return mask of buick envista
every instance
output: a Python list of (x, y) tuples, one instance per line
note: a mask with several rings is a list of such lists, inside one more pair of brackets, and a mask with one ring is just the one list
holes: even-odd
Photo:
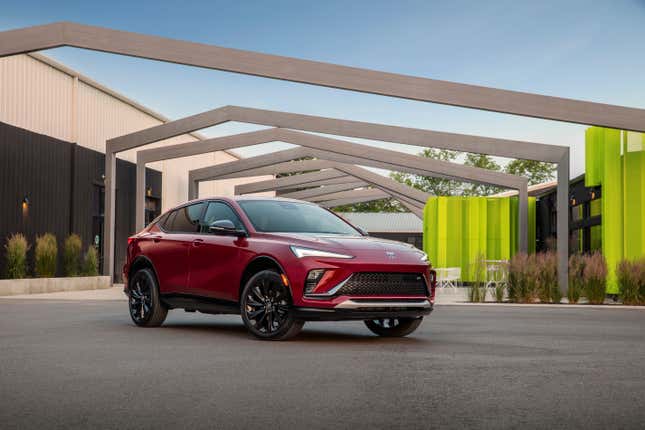
[(261, 339), (281, 340), (295, 336), (307, 321), (363, 320), (368, 329), (380, 336), (404, 336), (413, 332), (433, 309), (436, 278), (425, 253), (409, 244), (371, 237), (336, 214), (313, 203), (288, 199), (264, 197), (223, 197), (191, 201), (170, 210), (157, 218), (144, 229), (128, 239), (127, 258), (123, 269), (124, 291), (128, 298), (130, 316), (136, 325), (149, 327), (162, 325), (170, 308), (212, 314), (239, 314), (250, 333)]

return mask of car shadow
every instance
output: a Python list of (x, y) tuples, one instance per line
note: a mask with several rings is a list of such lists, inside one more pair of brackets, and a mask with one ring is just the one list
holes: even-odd
[[(343, 331), (337, 327), (326, 330), (316, 327), (307, 327), (306, 324), (301, 333), (286, 342), (291, 343), (339, 344), (346, 343), (376, 344), (381, 345), (385, 343), (389, 345), (420, 345), (429, 344), (431, 340), (413, 336), (401, 338), (385, 338), (374, 335), (365, 328), (365, 333), (357, 333), (355, 327), (348, 327), (349, 331)], [(194, 322), (172, 322), (164, 324), (160, 329), (166, 332), (181, 332), (195, 334), (205, 334), (232, 337), (260, 341), (249, 334), (241, 321), (237, 323), (231, 322)]]

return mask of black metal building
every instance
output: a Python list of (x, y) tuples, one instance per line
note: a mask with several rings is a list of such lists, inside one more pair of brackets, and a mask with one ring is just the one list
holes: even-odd
[[(16, 127), (0, 122), (0, 239), (3, 245), (0, 260), (0, 277), (5, 274), (4, 246), (7, 237), (14, 233), (24, 233), (32, 247), (28, 258), (32, 267), (33, 246), (36, 236), (49, 232), (57, 237), (60, 251), (64, 239), (71, 233), (80, 234), (85, 248), (92, 244), (102, 249), (104, 194), (104, 154), (78, 145)], [(135, 164), (118, 159), (117, 172), (115, 261), (118, 267), (124, 261), (127, 237), (134, 232), (135, 216)], [(161, 211), (161, 173), (152, 169), (146, 169), (147, 196), (146, 207), (146, 220), (154, 218)]]

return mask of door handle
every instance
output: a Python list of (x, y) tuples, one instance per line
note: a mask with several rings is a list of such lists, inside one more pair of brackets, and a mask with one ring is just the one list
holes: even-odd
[(204, 241), (203, 239), (194, 239), (192, 243), (193, 245), (193, 246), (197, 247), (201, 245)]

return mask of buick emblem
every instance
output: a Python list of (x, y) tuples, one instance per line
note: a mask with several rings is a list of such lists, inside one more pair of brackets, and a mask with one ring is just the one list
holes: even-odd
[(385, 251), (386, 256), (391, 259), (395, 258), (396, 255), (395, 252), (391, 251)]

